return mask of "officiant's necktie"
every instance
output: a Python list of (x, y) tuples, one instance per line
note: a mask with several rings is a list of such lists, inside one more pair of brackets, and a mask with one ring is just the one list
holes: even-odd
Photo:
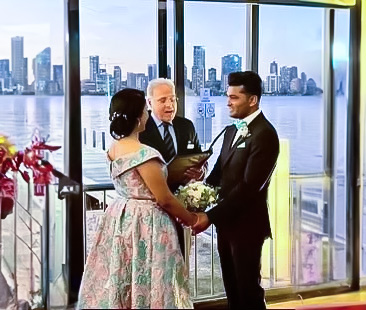
[(165, 122), (163, 123), (164, 129), (164, 144), (165, 142), (167, 152), (166, 153), (166, 159), (165, 157), (166, 162), (169, 162), (176, 154), (172, 137), (169, 131), (169, 128), (170, 124)]

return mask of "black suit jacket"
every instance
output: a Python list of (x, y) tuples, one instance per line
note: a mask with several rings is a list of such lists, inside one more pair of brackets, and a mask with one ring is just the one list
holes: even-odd
[[(188, 119), (177, 116), (172, 121), (176, 137), (177, 143), (177, 155), (193, 154), (201, 152), (201, 148), (199, 142), (196, 131), (192, 122)], [(165, 160), (167, 156), (167, 151), (166, 147), (154, 120), (150, 115), (147, 121), (145, 131), (141, 132), (139, 136), (140, 142), (148, 145), (154, 148), (159, 151)], [(169, 184), (170, 189), (174, 192), (180, 184)]]
[[(231, 149), (231, 146), (237, 130), (234, 125), (228, 126), (226, 130), (220, 155), (213, 169), (206, 182), (212, 185), (221, 187), (220, 192), (220, 202), (213, 208), (207, 212), (209, 220), (217, 227), (218, 231), (223, 230), (229, 230), (234, 227), (240, 227), (240, 231), (253, 237), (260, 238), (265, 238), (271, 236), (271, 232), (267, 204), (267, 194), (270, 178), (275, 166), (279, 152), (279, 140), (276, 131), (269, 121), (260, 113), (248, 126), (250, 135), (243, 139), (237, 141)], [(239, 148), (237, 146), (243, 143), (245, 147)]]

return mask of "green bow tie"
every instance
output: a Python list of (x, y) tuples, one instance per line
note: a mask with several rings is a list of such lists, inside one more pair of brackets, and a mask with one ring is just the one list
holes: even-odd
[(236, 120), (234, 123), (235, 127), (236, 125), (237, 130), (238, 130), (244, 127), (247, 127), (247, 122), (243, 120)]

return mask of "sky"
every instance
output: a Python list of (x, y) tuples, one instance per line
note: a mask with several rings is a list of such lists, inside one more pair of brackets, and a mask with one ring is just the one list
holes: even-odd
[[(128, 72), (143, 73), (147, 74), (147, 64), (157, 63), (157, 0), (152, 0), (80, 0), (80, 31), (81, 79), (89, 78), (89, 55), (100, 55), (100, 64), (107, 68), (107, 72), (113, 74), (113, 66), (117, 65), (122, 68), (122, 78), (126, 78)], [(317, 84), (321, 84), (323, 37), (323, 22), (324, 10), (320, 8), (306, 8), (266, 5), (260, 5), (259, 74), (263, 77), (269, 73), (269, 63), (275, 60), (280, 66), (298, 66), (298, 73), (305, 72), (309, 78), (314, 78)], [(46, 47), (51, 46), (51, 64), (64, 64), (64, 0), (13, 0), (1, 2), (2, 17), (0, 21), (0, 59), (11, 59), (11, 37), (24, 36), (24, 57), (28, 57), (28, 79), (30, 84), (34, 79), (32, 68), (32, 59)], [(245, 70), (245, 51), (246, 35), (245, 31), (246, 15), (246, 4), (206, 2), (185, 2), (185, 61), (188, 71), (188, 78), (191, 79), (191, 69), (193, 61), (193, 46), (198, 45), (204, 46), (206, 51), (206, 70), (212, 67), (217, 68), (217, 78), (221, 79), (221, 57), (233, 53), (242, 57), (242, 69)], [(337, 51), (336, 56), (342, 58), (348, 56), (344, 38), (348, 36), (347, 13), (340, 13), (335, 27), (338, 32)], [(173, 41), (172, 20), (168, 15), (168, 39), (171, 47)], [(168, 60), (172, 61), (173, 52), (168, 49)]]

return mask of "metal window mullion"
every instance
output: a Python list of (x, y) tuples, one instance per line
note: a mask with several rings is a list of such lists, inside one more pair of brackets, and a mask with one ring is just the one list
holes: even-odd
[(350, 10), (350, 74), (349, 83), (350, 87), (347, 115), (346, 163), (347, 167), (346, 182), (346, 193), (347, 203), (346, 208), (347, 224), (347, 277), (351, 279), (351, 289), (356, 290), (360, 289), (360, 234), (361, 206), (360, 195), (361, 191), (360, 184), (360, 114), (360, 56), (361, 30), (361, 0), (357, 0), (356, 7)]
[(184, 18), (184, 0), (175, 0), (174, 13), (175, 22), (174, 41), (174, 66), (176, 93), (179, 100), (177, 115), (184, 117), (185, 113), (185, 96), (184, 73)]
[[(81, 123), (81, 104), (80, 73), (80, 39), (79, 16), (79, 0), (65, 0), (65, 83), (64, 138), (64, 173), (82, 186), (82, 146)], [(80, 193), (66, 197), (66, 230), (65, 234), (66, 238), (66, 265), (68, 296), (67, 304), (71, 305), (77, 302), (78, 298), (78, 294), (84, 267), (83, 242), (83, 207), (83, 201), (82, 190)]]
[(259, 40), (259, 6), (256, 4), (248, 4), (246, 12), (246, 62), (245, 66), (246, 70), (250, 70), (258, 72), (258, 62)]
[[(327, 274), (333, 274), (334, 229), (335, 214), (334, 210), (335, 198), (334, 200), (335, 190), (335, 154), (336, 150), (335, 146), (336, 124), (336, 117), (334, 83), (333, 54), (334, 35), (335, 17), (335, 13), (334, 9), (324, 9), (325, 16), (324, 17), (324, 60), (323, 58), (324, 93), (323, 97), (324, 103), (324, 169), (325, 175), (329, 178), (325, 178), (325, 182), (329, 182), (328, 208), (329, 234), (329, 269)], [(325, 281), (331, 280), (333, 278), (331, 275), (331, 279), (325, 279)]]
[(158, 76), (161, 77), (166, 78), (167, 76), (167, 0), (158, 0)]

